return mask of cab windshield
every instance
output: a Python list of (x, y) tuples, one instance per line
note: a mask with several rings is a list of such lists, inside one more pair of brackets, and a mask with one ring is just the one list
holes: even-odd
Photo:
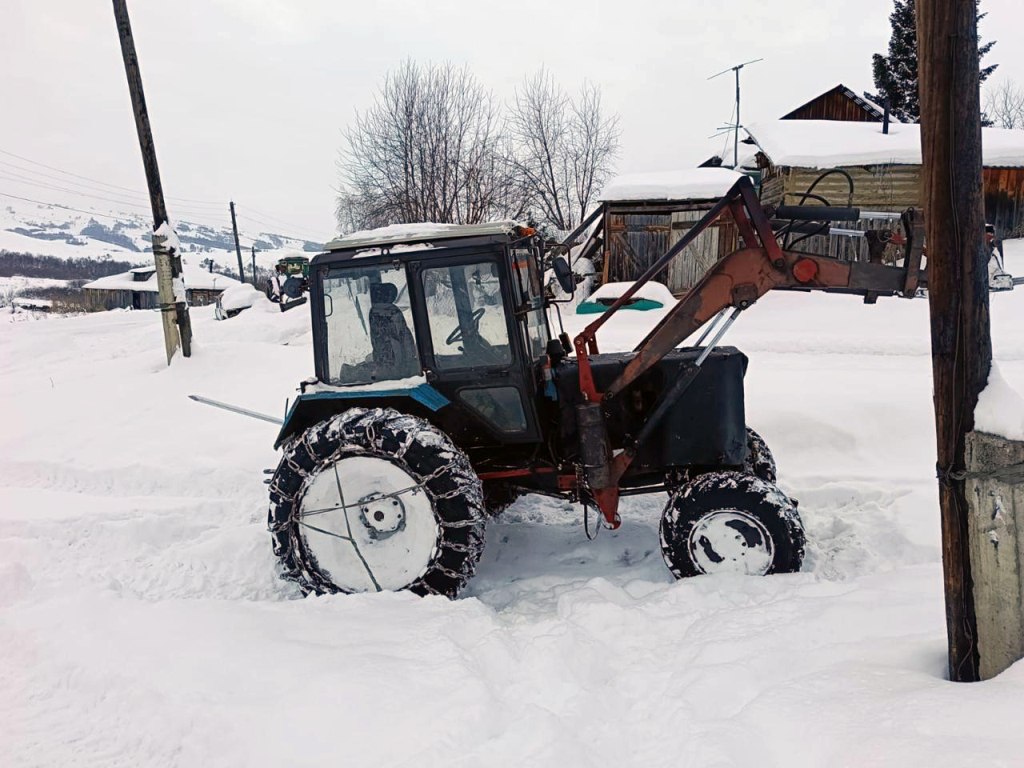
[(421, 365), (412, 329), (413, 323), (405, 268), (399, 264), (383, 264), (332, 270), (323, 279), (323, 291), (326, 332), (327, 382), (334, 385), (347, 385), (404, 379), (421, 373)]

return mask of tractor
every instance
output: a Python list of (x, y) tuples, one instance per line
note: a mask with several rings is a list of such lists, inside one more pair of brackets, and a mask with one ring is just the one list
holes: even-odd
[[(588, 531), (590, 513), (606, 529), (619, 527), (618, 503), (622, 496), (666, 491), (669, 497), (660, 522), (660, 545), (666, 564), (676, 577), (725, 572), (761, 575), (799, 571), (806, 543), (796, 503), (778, 488), (772, 453), (745, 421), (743, 380), (748, 359), (738, 350), (718, 344), (738, 315), (771, 289), (816, 290), (861, 294), (870, 302), (881, 296), (913, 297), (922, 283), (923, 224), (913, 210), (903, 215), (902, 265), (844, 261), (782, 248), (772, 222), (849, 220), (857, 209), (790, 205), (775, 211), (762, 209), (750, 180), (742, 176), (708, 213), (574, 339), (550, 327), (554, 296), (543, 287), (543, 267), (550, 265), (567, 294), (574, 288), (565, 253), (596, 221), (600, 208), (560, 245), (549, 249), (532, 229), (510, 222), (457, 226), (394, 226), (333, 241), (309, 265), (315, 378), (303, 382), (275, 440), (281, 460), (269, 481), (269, 528), (283, 574), (309, 593), (401, 590), (454, 597), (468, 583), (482, 554), (488, 520), (524, 493), (537, 493), (581, 503)], [(671, 308), (632, 352), (599, 353), (596, 332), (706, 228), (725, 215), (735, 220), (742, 247), (723, 258)]]
[(282, 312), (306, 304), (306, 298), (304, 294), (308, 291), (308, 277), (310, 261), (306, 256), (289, 256), (278, 260), (270, 277), (266, 280), (264, 290), (266, 296), (271, 302), (278, 303)]

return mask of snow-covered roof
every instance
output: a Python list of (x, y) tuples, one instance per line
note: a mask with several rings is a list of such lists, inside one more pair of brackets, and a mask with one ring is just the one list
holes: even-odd
[(434, 223), (430, 222), (395, 224), (375, 229), (358, 231), (333, 240), (324, 246), (327, 251), (367, 247), (371, 248), (392, 243), (406, 243), (410, 241), (427, 241), (454, 238), (510, 234), (518, 224), (513, 221), (499, 221), (468, 225)]
[[(888, 134), (882, 133), (882, 123), (815, 120), (779, 120), (753, 124), (745, 129), (775, 166), (829, 168), (847, 166), (884, 164), (921, 165), (920, 133), (918, 124), (891, 123)], [(987, 167), (1024, 167), (1024, 131), (992, 128), (983, 128), (983, 164)]]
[(711, 200), (723, 197), (743, 174), (724, 168), (690, 168), (676, 171), (669, 171), (623, 175), (615, 178), (607, 185), (600, 198), (604, 201), (655, 200)]
[[(139, 267), (128, 271), (100, 278), (84, 285), (83, 288), (97, 290), (121, 290), (143, 292), (158, 292), (157, 279), (154, 267)], [(222, 290), (240, 283), (237, 279), (216, 273), (212, 273), (202, 268), (186, 262), (182, 265), (184, 281), (187, 289), (211, 290)], [(146, 280), (135, 280), (133, 274), (153, 272)]]

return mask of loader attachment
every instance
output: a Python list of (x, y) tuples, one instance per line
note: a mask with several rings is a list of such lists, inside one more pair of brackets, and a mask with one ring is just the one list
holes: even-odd
[[(601, 315), (574, 339), (581, 394), (588, 403), (601, 404), (620, 395), (669, 353), (704, 325), (728, 315), (726, 323), (706, 347), (709, 353), (735, 318), (771, 289), (812, 290), (862, 295), (868, 303), (880, 296), (913, 297), (925, 279), (922, 271), (923, 223), (919, 214), (912, 209), (903, 215), (905, 234), (903, 266), (843, 261), (829, 257), (782, 249), (775, 235), (769, 213), (760, 205), (749, 177), (740, 178), (723, 198)], [(602, 392), (596, 388), (588, 355), (598, 354), (596, 332), (648, 282), (665, 270), (670, 262), (714, 222), (724, 216), (731, 216), (739, 231), (742, 247), (719, 260), (677, 303), (635, 349), (633, 358)], [(704, 354), (687, 374), (676, 380), (662, 395), (629, 446), (600, 465), (590, 449), (583, 477), (609, 525), (617, 525), (618, 484), (637, 452), (638, 447), (699, 374)], [(831, 211), (828, 206), (786, 206), (785, 218), (820, 221), (849, 220), (853, 209), (841, 208)]]

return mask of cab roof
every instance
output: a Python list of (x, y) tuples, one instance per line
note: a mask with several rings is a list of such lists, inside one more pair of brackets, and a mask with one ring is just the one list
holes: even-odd
[(427, 243), (440, 240), (450, 240), (463, 238), (510, 235), (516, 234), (518, 223), (510, 220), (467, 225), (428, 223), (395, 224), (376, 229), (355, 232), (328, 242), (323, 248), (329, 252), (371, 249), (377, 249), (393, 245)]

